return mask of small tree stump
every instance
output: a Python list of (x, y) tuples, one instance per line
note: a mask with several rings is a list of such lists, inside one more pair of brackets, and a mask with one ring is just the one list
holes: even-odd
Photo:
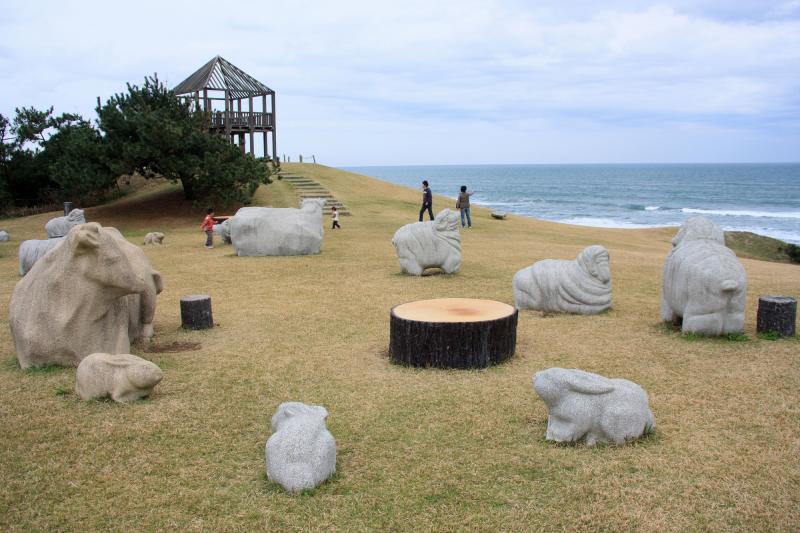
[(199, 330), (213, 327), (213, 322), (211, 306), (211, 298), (207, 295), (192, 295), (181, 298), (180, 303), (182, 327), (186, 329)]
[(510, 358), (515, 352), (518, 311), (512, 306), (499, 302), (488, 300), (457, 298), (447, 298), (411, 302), (394, 307), (390, 313), (390, 355), (393, 361), (400, 364), (422, 367), (453, 368), (484, 368)]
[(65, 216), (69, 215), (70, 212), (74, 209), (74, 205), (73, 202), (64, 202), (64, 212)]
[(790, 297), (774, 296), (764, 296), (759, 298), (759, 302), (757, 314), (757, 333), (774, 331), (783, 337), (789, 337), (794, 336), (796, 331), (795, 326), (796, 321), (797, 305), (796, 299)]

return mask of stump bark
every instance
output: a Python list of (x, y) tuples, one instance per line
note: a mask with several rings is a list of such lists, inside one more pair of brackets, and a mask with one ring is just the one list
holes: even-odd
[(64, 202), (64, 215), (67, 216), (74, 209), (74, 205), (73, 202)]
[(211, 298), (207, 295), (192, 295), (181, 298), (180, 302), (182, 327), (186, 329), (199, 330), (213, 327), (213, 322), (211, 306)]
[(497, 301), (459, 298), (440, 299), (416, 301), (394, 307), (390, 313), (390, 356), (393, 361), (400, 364), (421, 367), (454, 368), (484, 368), (510, 358), (515, 352), (518, 310), (511, 306)]
[(757, 333), (774, 331), (783, 337), (789, 337), (794, 336), (796, 331), (795, 327), (797, 310), (797, 303), (796, 299), (790, 297), (772, 296), (764, 296), (759, 298), (759, 302), (757, 314)]

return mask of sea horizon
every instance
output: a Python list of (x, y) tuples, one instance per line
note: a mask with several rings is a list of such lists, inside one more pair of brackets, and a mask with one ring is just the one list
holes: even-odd
[[(339, 167), (393, 183), (418, 188), (422, 179), (428, 179), (435, 194), (455, 198), (461, 185), (474, 192), (472, 203), (513, 214), (568, 224), (615, 228), (645, 228), (681, 225), (687, 218), (697, 215), (708, 216), (727, 231), (746, 231), (779, 239), (788, 243), (800, 244), (800, 163), (777, 162), (773, 163), (555, 163), (506, 164), (374, 165)], [(435, 210), (453, 206), (434, 206)]]

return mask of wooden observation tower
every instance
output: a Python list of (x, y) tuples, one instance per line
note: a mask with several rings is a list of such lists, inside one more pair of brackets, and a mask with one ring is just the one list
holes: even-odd
[[(172, 90), (181, 98), (193, 101), (196, 107), (206, 112), (209, 116), (209, 132), (228, 136), (232, 144), (238, 144), (244, 154), (248, 152), (255, 158), (255, 134), (262, 134), (264, 158), (278, 160), (277, 151), (275, 112), (275, 92), (220, 56), (216, 56), (178, 85)], [(271, 145), (271, 151), (267, 148)]]

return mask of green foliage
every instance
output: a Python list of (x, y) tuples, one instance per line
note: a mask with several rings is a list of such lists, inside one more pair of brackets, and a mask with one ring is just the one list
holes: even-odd
[(758, 337), (763, 340), (776, 341), (781, 339), (781, 334), (776, 331), (770, 330), (770, 331), (758, 333)]
[(143, 86), (127, 84), (127, 93), (116, 94), (97, 110), (100, 128), (104, 132), (110, 165), (115, 174), (130, 174), (135, 171), (147, 177), (160, 175), (174, 181), (181, 181), (187, 199), (225, 203), (248, 202), (258, 185), (270, 181), (267, 166), (243, 155), (225, 139), (207, 132), (207, 116), (202, 111), (193, 111), (190, 102), (183, 102), (154, 76), (146, 78)]
[(788, 243), (783, 248), (783, 250), (793, 263), (800, 263), (800, 246)]

